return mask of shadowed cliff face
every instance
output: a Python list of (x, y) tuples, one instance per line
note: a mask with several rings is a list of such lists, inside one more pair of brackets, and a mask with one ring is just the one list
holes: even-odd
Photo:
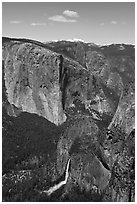
[[(61, 41), (49, 43), (42, 43), (31, 40), (23, 39), (15, 39), (3, 38), (3, 101), (3, 169), (4, 173), (15, 169), (19, 174), (23, 173), (17, 171), (23, 168), (28, 168), (32, 170), (30, 174), (34, 179), (34, 185), (30, 177), (23, 182), (30, 182), (32, 192), (36, 195), (34, 200), (30, 197), (25, 197), (25, 194), (15, 192), (16, 196), (12, 195), (12, 201), (47, 201), (49, 198), (41, 197), (34, 189), (43, 191), (43, 188), (47, 190), (51, 187), (62, 181), (68, 161), (70, 161), (69, 174), (65, 187), (61, 187), (60, 194), (62, 194), (50, 199), (56, 201), (72, 201), (73, 199), (70, 195), (75, 192), (89, 196), (88, 201), (124, 201), (133, 200), (134, 186), (129, 184), (134, 182), (134, 169), (133, 165), (134, 161), (134, 128), (135, 95), (134, 86), (135, 77), (134, 76), (134, 50), (133, 46), (127, 45), (113, 45), (100, 47), (90, 43)], [(4, 199), (9, 201), (12, 193), (8, 192), (13, 184), (10, 180), (11, 173), (4, 180), (4, 186), (8, 186), (5, 191)], [(38, 167), (38, 172), (33, 172), (32, 167)], [(34, 174), (36, 173), (40, 179), (35, 179)], [(18, 188), (23, 187), (19, 180)]]

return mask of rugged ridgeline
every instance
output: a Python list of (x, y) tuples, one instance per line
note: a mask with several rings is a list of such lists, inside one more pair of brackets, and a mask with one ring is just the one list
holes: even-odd
[[(30, 164), (34, 164), (45, 172), (44, 177), (37, 183), (42, 183), (48, 177), (51, 182), (55, 183), (65, 171), (68, 160), (70, 161), (70, 167), (68, 180), (64, 188), (61, 187), (61, 195), (57, 193), (56, 198), (50, 198), (57, 201), (79, 201), (88, 197), (89, 201), (134, 201), (134, 124), (134, 97), (135, 93), (134, 89), (135, 73), (135, 51), (134, 46), (121, 44), (106, 46), (100, 46), (90, 43), (62, 41), (45, 43), (24, 39), (17, 39), (3, 38), (3, 145), (3, 160), (4, 172), (11, 169), (24, 168), (24, 164), (31, 166)], [(36, 201), (43, 200), (39, 196), (32, 200), (29, 195), (29, 198), (23, 197), (27, 201)], [(10, 201), (20, 201), (20, 193), (15, 200), (14, 195)], [(9, 188), (4, 195), (11, 197), (8, 193)], [(83, 192), (83, 198), (78, 197)]]

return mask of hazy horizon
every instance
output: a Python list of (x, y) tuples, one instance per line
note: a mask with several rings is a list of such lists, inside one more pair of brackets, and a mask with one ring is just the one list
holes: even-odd
[(3, 2), (2, 5), (2, 33), (3, 37), (20, 38), (26, 38), (39, 41), (44, 42), (55, 40), (59, 40), (80, 39), (84, 40), (85, 42), (89, 42), (102, 45), (103, 44), (110, 44), (114, 43), (119, 44), (123, 43), (126, 44), (135, 44), (135, 2)]

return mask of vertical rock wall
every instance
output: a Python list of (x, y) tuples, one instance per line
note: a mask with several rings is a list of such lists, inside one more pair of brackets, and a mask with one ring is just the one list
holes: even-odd
[(23, 43), (23, 44), (12, 41), (6, 45), (3, 50), (4, 69), (5, 75), (4, 74), (5, 83), (7, 98), (10, 104), (14, 104), (17, 108), (21, 109), (26, 112), (35, 113), (44, 117), (53, 123), (58, 125), (65, 121), (66, 117), (63, 111), (61, 100), (62, 98), (62, 94), (60, 89), (59, 80), (59, 72), (60, 56), (50, 51), (35, 45), (27, 43)]

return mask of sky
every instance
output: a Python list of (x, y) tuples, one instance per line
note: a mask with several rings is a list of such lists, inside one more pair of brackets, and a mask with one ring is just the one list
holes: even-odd
[(131, 2), (3, 2), (2, 5), (2, 35), (8, 37), (27, 38), (37, 40), (43, 42), (54, 40), (81, 39), (87, 42), (90, 42), (101, 45), (103, 44), (120, 43), (135, 44), (135, 3)]

